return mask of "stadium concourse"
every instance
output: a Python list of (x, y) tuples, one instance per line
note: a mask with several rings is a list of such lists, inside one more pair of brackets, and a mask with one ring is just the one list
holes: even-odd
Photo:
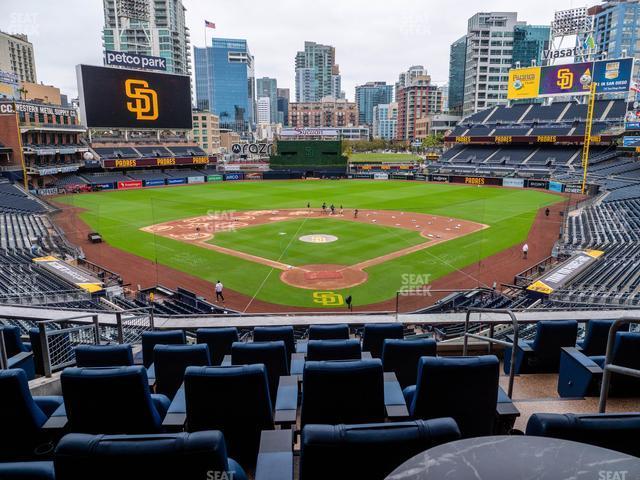
[[(640, 264), (637, 259), (640, 218), (640, 162), (616, 145), (620, 105), (612, 100), (598, 106), (599, 129), (585, 197), (579, 194), (582, 110), (570, 104), (498, 107), (464, 119), (449, 142), (455, 145), (438, 160), (405, 175), (404, 181), (481, 185), (485, 188), (531, 188), (564, 194), (564, 201), (539, 210), (528, 235), (529, 251), (525, 262), (520, 244), (433, 282), (431, 299), (403, 296), (365, 309), (287, 312), (259, 300), (241, 314), (247, 298), (229, 290), (224, 305), (215, 301), (211, 283), (88, 239), (89, 227), (79, 220), (77, 209), (35, 196), (14, 184), (0, 183), (0, 243), (3, 265), (0, 275), (0, 422), (0, 478), (58, 479), (73, 478), (114, 478), (124, 470), (141, 478), (216, 478), (293, 479), (403, 478), (427, 448), (460, 465), (467, 477), (478, 471), (492, 479), (511, 462), (567, 473), (587, 470), (595, 477), (612, 466), (632, 478), (640, 474), (638, 438), (640, 431), (640, 313)], [(123, 169), (103, 173), (117, 190), (119, 183), (146, 176), (141, 170)], [(170, 184), (171, 170), (156, 167), (152, 173)], [(504, 134), (500, 123), (519, 123), (520, 132)], [(482, 452), (470, 461), (459, 448)], [(495, 458), (495, 448), (514, 452)], [(91, 255), (101, 249), (100, 263)], [(101, 176), (80, 172), (75, 177)]]

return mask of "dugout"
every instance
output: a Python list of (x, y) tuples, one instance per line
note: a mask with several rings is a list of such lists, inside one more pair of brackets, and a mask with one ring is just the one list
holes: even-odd
[(274, 152), (270, 158), (270, 169), (275, 172), (282, 171), (301, 174), (307, 177), (329, 178), (334, 177), (345, 177), (347, 168), (347, 157), (342, 154), (342, 140), (279, 140), (274, 146)]

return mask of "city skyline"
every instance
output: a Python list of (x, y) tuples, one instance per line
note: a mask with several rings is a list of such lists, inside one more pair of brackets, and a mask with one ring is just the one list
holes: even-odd
[[(329, 45), (336, 48), (336, 63), (340, 65), (342, 88), (349, 100), (354, 101), (355, 86), (370, 81), (385, 81), (391, 84), (400, 72), (415, 64), (424, 64), (435, 83), (441, 85), (448, 81), (449, 45), (466, 32), (468, 15), (459, 15), (460, 11), (516, 11), (531, 24), (550, 24), (554, 10), (582, 6), (571, 0), (542, 0), (533, 5), (519, 5), (516, 10), (509, 1), (497, 0), (487, 2), (481, 6), (469, 1), (442, 6), (434, 16), (418, 0), (402, 0), (390, 12), (386, 1), (356, 2), (341, 6), (340, 12), (319, 6), (310, 24), (305, 10), (288, 0), (264, 8), (244, 0), (232, 2), (225, 0), (218, 2), (215, 9), (202, 0), (184, 0), (187, 26), (191, 29), (191, 47), (203, 47), (205, 43), (204, 19), (216, 22), (217, 29), (207, 31), (208, 44), (212, 37), (245, 38), (251, 46), (256, 61), (255, 76), (276, 78), (280, 87), (295, 91), (295, 73), (291, 62), (306, 40)], [(39, 81), (57, 86), (72, 98), (78, 93), (74, 68), (77, 63), (102, 64), (102, 32), (104, 25), (102, 1), (65, 0), (65, 9), (42, 0), (4, 0), (3, 10), (6, 14), (0, 21), (0, 30), (12, 33), (26, 33), (34, 46)], [(279, 22), (286, 22), (287, 28), (273, 28)], [(68, 46), (64, 54), (60, 54), (60, 45)], [(358, 18), (358, 23), (354, 25), (353, 18)]]

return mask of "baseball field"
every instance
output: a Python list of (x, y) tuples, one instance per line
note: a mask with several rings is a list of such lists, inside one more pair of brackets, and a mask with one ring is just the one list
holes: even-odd
[[(88, 230), (100, 232), (109, 251), (81, 244), (90, 260), (116, 270), (127, 280), (127, 265), (148, 285), (160, 281), (153, 269), (159, 266), (208, 282), (222, 281), (231, 299), (236, 292), (243, 301), (229, 307), (247, 311), (253, 302), (308, 308), (344, 308), (344, 299), (350, 295), (356, 305), (376, 304), (394, 298), (398, 290), (419, 288), (526, 241), (539, 209), (564, 201), (563, 197), (541, 191), (399, 181), (307, 181), (223, 182), (177, 187), (115, 191), (62, 196), (55, 199), (74, 215), (62, 223), (65, 232), (77, 242)], [(134, 260), (140, 257), (155, 267), (137, 267)]]

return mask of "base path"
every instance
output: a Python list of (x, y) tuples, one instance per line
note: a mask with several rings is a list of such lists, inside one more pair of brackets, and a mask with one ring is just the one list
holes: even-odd
[[(433, 246), (439, 243), (461, 237), (489, 227), (483, 224), (452, 218), (412, 212), (380, 210), (360, 210), (356, 218), (354, 211), (332, 215), (319, 209), (299, 209), (295, 210), (268, 210), (233, 212), (188, 218), (148, 226), (141, 229), (146, 232), (195, 245), (222, 253), (265, 265), (282, 271), (280, 278), (283, 282), (294, 287), (314, 290), (323, 289), (341, 289), (353, 287), (366, 282), (368, 278), (365, 269)], [(425, 240), (424, 242), (352, 265), (303, 265), (295, 266), (210, 243), (217, 233), (237, 230), (251, 226), (281, 222), (298, 218), (336, 219), (419, 232)]]

